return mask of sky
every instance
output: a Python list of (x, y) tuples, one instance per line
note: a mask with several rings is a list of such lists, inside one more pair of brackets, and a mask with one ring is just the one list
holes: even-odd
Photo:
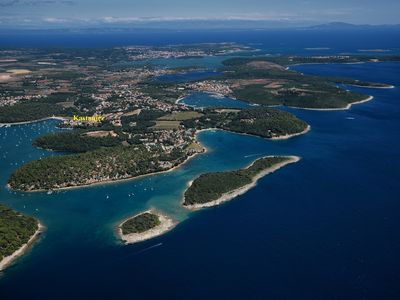
[(310, 25), (334, 22), (343, 22), (357, 24), (400, 24), (400, 0), (260, 0), (0, 0), (0, 28), (41, 28), (115, 26), (145, 26), (150, 23), (159, 24), (178, 22), (224, 22), (231, 23), (250, 22), (261, 23), (265, 26), (276, 26), (280, 24), (293, 25)]

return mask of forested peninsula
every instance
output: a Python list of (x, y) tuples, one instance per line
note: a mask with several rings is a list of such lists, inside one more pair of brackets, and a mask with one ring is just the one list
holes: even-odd
[[(369, 98), (369, 95), (350, 91), (338, 85), (339, 84), (356, 85), (366, 87), (373, 87), (378, 88), (391, 86), (385, 84), (365, 82), (348, 78), (327, 77), (321, 76), (308, 75), (288, 69), (284, 64), (290, 61), (290, 57), (256, 57), (254, 58), (234, 58), (223, 61), (224, 67), (219, 70), (223, 73), (223, 78), (230, 88), (229, 96), (251, 103), (268, 106), (275, 105), (282, 105), (292, 107), (315, 109), (344, 109), (349, 107), (349, 104), (360, 102)], [(295, 57), (292, 59), (293, 64), (297, 61)], [(303, 60), (306, 62), (314, 60)]]
[[(76, 107), (64, 105), (67, 100), (73, 96), (69, 93), (55, 93), (51, 95), (33, 100), (23, 99), (13, 105), (0, 106), (0, 123), (11, 123), (28, 122), (34, 120), (38, 120), (55, 116), (61, 116), (68, 117), (80, 111)], [(1, 94), (1, 85), (0, 87), (0, 96)]]
[(221, 172), (215, 172), (203, 174), (194, 180), (187, 189), (184, 194), (183, 205), (188, 208), (192, 209), (196, 209), (218, 205), (222, 203), (230, 200), (246, 192), (254, 186), (256, 185), (257, 180), (268, 174), (273, 172), (286, 165), (292, 163), (299, 161), (300, 158), (295, 156), (269, 156), (255, 160), (251, 165), (246, 168), (233, 171)]
[(11, 188), (23, 191), (41, 191), (88, 185), (101, 182), (105, 182), (126, 179), (167, 170), (181, 163), (187, 158), (187, 154), (183, 154), (177, 158), (173, 157), (173, 154), (163, 157), (161, 152), (149, 150), (142, 146), (121, 146), (123, 145), (111, 148), (102, 148), (92, 151), (84, 153), (70, 155), (50, 157), (35, 161), (30, 162), (17, 169), (11, 176), (8, 183)]
[(308, 124), (290, 113), (272, 108), (261, 107), (259, 108), (255, 108), (239, 110), (207, 110), (203, 116), (197, 119), (184, 121), (183, 124), (188, 127), (194, 127), (198, 129), (216, 128), (228, 131), (253, 135), (265, 138), (278, 138), (284, 136), (289, 137), (292, 135), (303, 133), (308, 129)]
[(27, 216), (9, 208), (4, 205), (0, 204), (0, 270), (4, 269), (8, 265), (19, 256), (23, 254), (24, 252), (40, 233), (41, 229), (40, 223), (34, 218)]
[[(42, 158), (44, 159), (29, 162), (16, 170), (9, 178), (8, 185), (13, 189), (24, 191), (42, 191), (89, 185), (93, 184), (133, 178), (143, 175), (169, 170), (181, 164), (194, 154), (200, 153), (205, 150), (195, 141), (195, 133), (200, 129), (216, 128), (268, 138), (288, 137), (306, 132), (308, 124), (289, 113), (269, 108), (254, 108), (241, 110), (205, 110), (200, 113), (186, 114), (182, 121), (172, 120), (167, 122), (166, 119), (176, 119), (176, 115), (160, 116), (156, 113), (146, 113), (154, 119), (146, 119), (147, 128), (143, 130), (154, 139), (159, 141), (165, 134), (165, 129), (151, 125), (161, 121), (162, 126), (172, 126), (166, 123), (172, 122), (176, 128), (173, 132), (179, 138), (180, 144), (176, 143), (170, 139), (164, 141), (164, 145), (157, 143), (146, 143), (147, 140), (138, 138), (135, 132), (130, 131), (130, 127), (122, 127), (115, 131), (98, 130), (100, 131), (76, 130), (69, 132), (60, 132), (40, 137), (34, 141), (34, 145), (45, 149), (69, 152), (73, 154)], [(141, 124), (139, 119), (135, 125)]]

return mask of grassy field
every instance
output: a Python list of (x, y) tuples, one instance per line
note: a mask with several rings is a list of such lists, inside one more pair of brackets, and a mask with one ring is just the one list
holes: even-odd
[(239, 109), (216, 109), (215, 111), (219, 113), (236, 113), (240, 111)]
[(151, 127), (152, 129), (159, 130), (168, 130), (179, 129), (180, 127), (180, 121), (162, 121), (158, 120), (155, 125)]
[(192, 119), (201, 117), (203, 114), (200, 113), (195, 111), (185, 111), (181, 112), (177, 112), (164, 116), (161, 117), (157, 120), (164, 121), (180, 121)]

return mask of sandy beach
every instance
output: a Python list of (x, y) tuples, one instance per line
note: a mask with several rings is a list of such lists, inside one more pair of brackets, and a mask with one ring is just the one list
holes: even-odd
[[(125, 244), (131, 244), (147, 240), (163, 234), (172, 229), (176, 226), (177, 222), (175, 222), (167, 216), (153, 210), (147, 210), (149, 211), (142, 212), (123, 221), (118, 227), (118, 234)], [(121, 228), (122, 224), (128, 220), (146, 212), (154, 214), (158, 216), (161, 224), (153, 228), (141, 233), (132, 233), (126, 235), (122, 234), (122, 230)]]
[[(184, 206), (186, 208), (190, 210), (196, 210), (208, 207), (216, 206), (233, 199), (236, 197), (245, 193), (256, 185), (258, 180), (263, 177), (271, 173), (272, 173), (288, 164), (294, 163), (299, 161), (301, 157), (295, 156), (284, 156), (290, 159), (275, 165), (270, 168), (266, 169), (253, 178), (253, 181), (249, 184), (224, 194), (219, 198), (215, 200), (206, 203), (196, 204)], [(184, 197), (182, 202), (184, 204)], [(190, 182), (189, 185), (190, 186), (192, 182)], [(249, 167), (253, 164), (250, 165)]]
[(185, 104), (179, 103), (187, 97), (188, 96), (184, 96), (185, 97), (178, 98), (175, 102), (175, 104), (187, 105)]
[(5, 82), (11, 79), (11, 75), (7, 73), (0, 73), (0, 82)]
[(44, 226), (40, 223), (38, 224), (38, 228), (36, 231), (31, 237), (28, 242), (23, 245), (17, 250), (12, 254), (8, 256), (3, 258), (0, 262), (0, 271), (5, 269), (5, 268), (11, 264), (19, 257), (25, 254), (26, 252), (43, 231), (44, 230)]

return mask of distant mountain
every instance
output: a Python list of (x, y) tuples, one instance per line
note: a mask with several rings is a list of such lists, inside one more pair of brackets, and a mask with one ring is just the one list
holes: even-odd
[(400, 29), (400, 24), (378, 25), (374, 25), (366, 24), (358, 25), (349, 23), (341, 22), (331, 22), (331, 23), (316, 25), (311, 26), (307, 27), (307, 29), (318, 30), (345, 30), (364, 29)]
[(268, 20), (220, 19), (186, 19), (182, 20), (161, 20), (157, 21), (151, 20), (124, 22), (119, 21), (109, 22), (79, 23), (81, 22), (62, 24), (55, 24), (51, 26), (41, 24), (34, 26), (27, 24), (23, 24), (19, 26), (10, 27), (0, 24), (0, 33), (10, 33), (19, 31), (17, 30), (46, 31), (77, 32), (111, 32), (109, 31), (121, 32), (143, 30), (170, 30), (174, 31), (197, 30), (327, 30), (385, 30), (400, 30), (400, 24), (394, 25), (358, 25), (341, 22), (334, 22), (316, 25), (299, 21), (275, 20)]

